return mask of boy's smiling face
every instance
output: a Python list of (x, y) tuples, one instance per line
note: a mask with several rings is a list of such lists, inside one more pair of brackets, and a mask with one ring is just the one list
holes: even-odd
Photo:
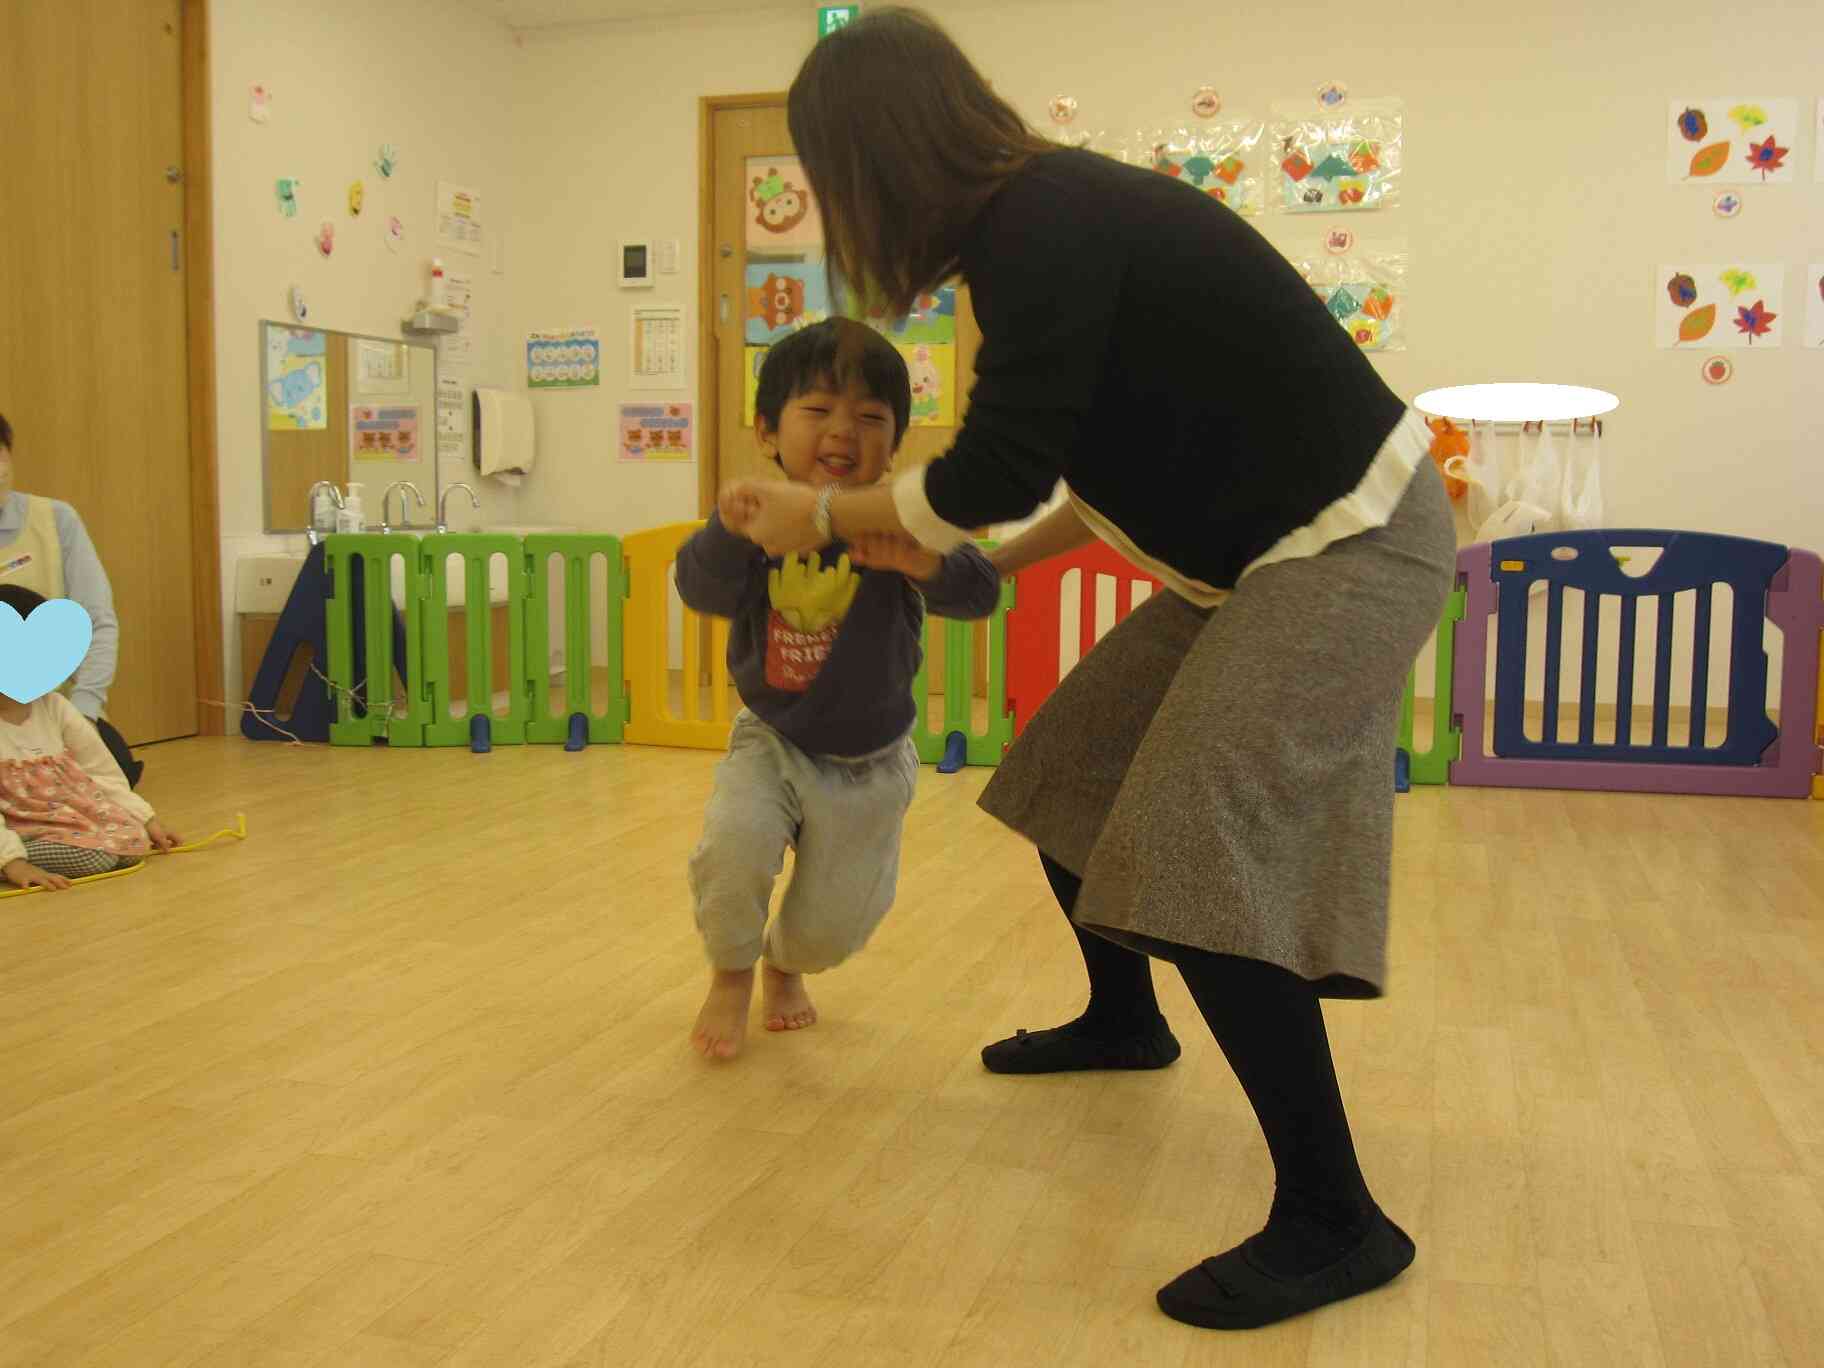
[(895, 446), (895, 420), (892, 406), (858, 384), (840, 392), (828, 381), (819, 381), (784, 403), (777, 432), (769, 431), (764, 417), (757, 418), (756, 429), (766, 454), (777, 458), (789, 480), (816, 486), (831, 484), (858, 486), (876, 484), (890, 465)]

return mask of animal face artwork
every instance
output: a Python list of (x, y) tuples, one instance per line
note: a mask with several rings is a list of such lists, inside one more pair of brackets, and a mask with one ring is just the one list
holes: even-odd
[(759, 315), (771, 330), (788, 326), (803, 316), (805, 309), (805, 287), (803, 279), (772, 273), (761, 285)]
[(774, 234), (786, 234), (804, 221), (810, 211), (810, 196), (808, 190), (796, 186), (778, 172), (777, 168), (770, 168), (767, 176), (754, 178), (749, 195), (757, 210), (755, 222), (763, 229)]
[(912, 418), (935, 418), (939, 411), (942, 395), (941, 373), (932, 359), (929, 347), (920, 345), (914, 350), (909, 369), (911, 385), (911, 403), (910, 414)]
[(288, 410), (295, 409), (313, 394), (322, 384), (323, 369), (320, 362), (313, 362), (293, 370), (270, 381), (269, 388), (272, 403), (275, 407)]

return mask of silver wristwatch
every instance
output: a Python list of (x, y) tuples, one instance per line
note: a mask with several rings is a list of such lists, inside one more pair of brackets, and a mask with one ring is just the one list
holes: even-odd
[(825, 543), (835, 540), (831, 515), (831, 503), (841, 487), (835, 484), (827, 484), (819, 491), (813, 514), (813, 524), (816, 531)]

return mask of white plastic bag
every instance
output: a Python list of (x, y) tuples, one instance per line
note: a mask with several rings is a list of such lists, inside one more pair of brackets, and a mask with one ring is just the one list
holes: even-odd
[(1466, 509), (1477, 541), (1488, 541), (1553, 529), (1560, 492), (1555, 451), (1544, 454), (1551, 473), (1548, 477), (1524, 445), (1524, 433), (1504, 442), (1490, 425), (1480, 424), (1471, 426), (1471, 455), (1446, 461), (1446, 472), (1467, 482)]
[(1604, 507), (1600, 476), (1600, 431), (1592, 425), (1591, 431), (1573, 431), (1564, 465), (1560, 512), (1561, 524), (1566, 530), (1588, 530), (1602, 525)]

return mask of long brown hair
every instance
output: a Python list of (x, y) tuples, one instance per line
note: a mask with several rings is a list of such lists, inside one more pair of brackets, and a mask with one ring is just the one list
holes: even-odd
[(980, 209), (1008, 178), (1036, 157), (1059, 149), (1033, 130), (991, 87), (943, 29), (921, 10), (890, 6), (867, 14), (819, 41), (806, 58), (788, 94), (790, 135), (822, 211), (828, 264), (868, 304), (897, 317), (909, 312), (919, 295), (956, 274), (962, 237)]

